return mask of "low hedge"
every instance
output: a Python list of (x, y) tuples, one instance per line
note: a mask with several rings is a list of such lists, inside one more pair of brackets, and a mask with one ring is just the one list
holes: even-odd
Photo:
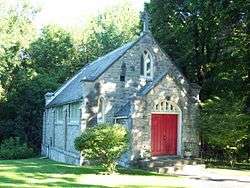
[(4, 140), (0, 146), (0, 159), (23, 159), (27, 158), (34, 157), (35, 154), (32, 148), (28, 147), (29, 146), (25, 143), (21, 142), (19, 138), (17, 137), (13, 138), (11, 138)]

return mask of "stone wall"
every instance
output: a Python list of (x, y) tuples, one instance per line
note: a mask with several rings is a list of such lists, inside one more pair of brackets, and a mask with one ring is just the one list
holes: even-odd
[(42, 153), (43, 155), (48, 157), (48, 158), (56, 161), (65, 163), (70, 164), (80, 165), (80, 155), (75, 153), (70, 152), (57, 148), (53, 147), (49, 148), (47, 145), (43, 145), (42, 143)]
[[(97, 101), (98, 97), (103, 96), (106, 100), (106, 121), (110, 122), (114, 122), (114, 113), (134, 97), (137, 92), (145, 85), (146, 81), (144, 77), (140, 75), (141, 56), (145, 49), (151, 53), (154, 65), (154, 69), (153, 74), (155, 78), (162, 74), (167, 68), (171, 71), (178, 71), (175, 66), (173, 66), (170, 60), (161, 50), (150, 34), (147, 34), (139, 39), (139, 41), (130, 49), (117, 61), (107, 70), (93, 83), (92, 88), (98, 84), (98, 90), (95, 88), (89, 96), (89, 101), (95, 98), (95, 101)], [(98, 108), (97, 103), (98, 102), (89, 104), (89, 108), (93, 110), (89, 115), (94, 116)], [(121, 74), (125, 75), (125, 81), (120, 81), (120, 76)], [(125, 64), (126, 69), (125, 74), (124, 73), (122, 68)], [(187, 85), (187, 83), (183, 81), (183, 85)]]
[(177, 151), (178, 156), (183, 156), (185, 150), (190, 149), (193, 156), (198, 156), (199, 152), (199, 137), (197, 125), (198, 107), (198, 101), (193, 99), (194, 95), (190, 94), (191, 87), (181, 87), (180, 83), (176, 83), (175, 79), (170, 75), (172, 74), (167, 74), (157, 86), (150, 91), (146, 96), (139, 98), (135, 99), (134, 104), (134, 111), (132, 116), (133, 120), (132, 138), (133, 152), (132, 152), (135, 157), (139, 157), (142, 150), (151, 150), (151, 113), (154, 112), (154, 106), (158, 101), (164, 100), (172, 102), (178, 106), (180, 110), (178, 117), (180, 122), (178, 130), (179, 138), (177, 142), (178, 146)]
[[(132, 155), (132, 142), (130, 141), (132, 141), (130, 138), (128, 145), (129, 145), (127, 150), (121, 157), (118, 162), (119, 165), (124, 166), (129, 166), (131, 161), (133, 160)], [(121, 124), (125, 126), (129, 132), (129, 135), (131, 135), (131, 124), (132, 126), (131, 120), (132, 122), (131, 118), (118, 118), (120, 119), (116, 119), (116, 123)]]
[[(129, 161), (139, 157), (142, 149), (150, 150), (151, 142), (151, 128), (150, 123), (151, 113), (156, 100), (160, 98), (167, 98), (177, 104), (182, 112), (180, 117), (182, 121), (181, 142), (180, 155), (183, 155), (185, 148), (191, 148), (195, 156), (198, 152), (198, 144), (199, 140), (197, 134), (196, 122), (197, 112), (198, 90), (193, 89), (177, 68), (172, 63), (170, 59), (164, 54), (150, 34), (147, 34), (142, 37), (118, 60), (101, 75), (95, 82), (83, 81), (83, 100), (81, 108), (81, 119), (78, 125), (67, 125), (64, 120), (63, 125), (55, 125), (54, 121), (53, 108), (46, 109), (45, 118), (45, 123), (43, 131), (44, 139), (43, 144), (44, 148), (51, 147), (50, 157), (57, 160), (71, 161), (75, 161), (69, 157), (68, 153), (77, 156), (81, 156), (73, 147), (74, 138), (84, 131), (87, 126), (91, 126), (97, 123), (98, 103), (99, 98), (102, 97), (105, 99), (105, 122), (115, 122), (114, 113), (129, 101), (133, 101), (132, 107), (134, 110), (131, 118), (117, 120), (131, 129), (131, 133), (132, 137), (129, 151), (121, 158), (121, 163), (125, 164)], [(150, 51), (152, 57), (154, 66), (153, 73), (154, 79), (164, 74), (167, 69), (167, 74), (161, 82), (145, 96), (141, 97), (136, 96), (139, 90), (144, 87), (147, 82), (145, 78), (140, 75), (141, 56), (144, 50)], [(120, 75), (125, 75), (125, 81), (120, 81)], [(64, 114), (68, 110), (68, 105), (64, 105)], [(51, 138), (55, 138), (55, 142), (50, 146), (50, 142)], [(47, 149), (42, 152), (46, 153)], [(59, 155), (65, 157), (58, 157)]]
[[(151, 53), (154, 65), (153, 76), (156, 78), (163, 74), (167, 69), (168, 73), (164, 79), (148, 94), (142, 98), (137, 98), (134, 102), (134, 108), (138, 107), (140, 109), (135, 109), (130, 127), (132, 126), (132, 141), (133, 150), (127, 158), (135, 158), (140, 155), (142, 148), (150, 151), (151, 141), (151, 130), (150, 121), (152, 109), (156, 99), (167, 97), (169, 97), (181, 108), (181, 119), (182, 123), (181, 138), (180, 142), (179, 155), (183, 155), (185, 148), (192, 147), (193, 155), (198, 155), (198, 137), (195, 119), (197, 116), (197, 100), (191, 100), (195, 97), (197, 97), (197, 92), (194, 92), (189, 83), (177, 68), (159, 47), (150, 34), (144, 36), (130, 49), (95, 81), (92, 86), (93, 90), (89, 96), (88, 101), (94, 100), (96, 102), (88, 103), (87, 108), (93, 110), (87, 115), (93, 120), (98, 108), (98, 104), (97, 100), (101, 96), (105, 98), (106, 106), (105, 118), (107, 122), (114, 122), (114, 113), (129, 101), (133, 99), (141, 88), (148, 82), (140, 75), (140, 67), (141, 55), (145, 49)], [(121, 74), (125, 75), (125, 81), (120, 81), (120, 76)], [(93, 124), (98, 122), (92, 121)], [(124, 65), (126, 71), (124, 72)]]
[[(80, 120), (80, 118), (78, 123), (73, 123), (73, 124), (69, 122), (69, 105), (67, 104), (68, 105), (63, 105), (63, 121), (59, 123), (55, 121), (55, 109), (57, 108), (50, 108), (45, 110), (44, 117), (43, 132), (42, 155), (49, 157), (49, 158), (57, 161), (62, 162), (73, 164), (80, 164), (80, 153), (74, 149), (74, 142), (75, 138), (81, 134), (82, 129)], [(80, 110), (79, 108), (79, 112), (80, 114)]]

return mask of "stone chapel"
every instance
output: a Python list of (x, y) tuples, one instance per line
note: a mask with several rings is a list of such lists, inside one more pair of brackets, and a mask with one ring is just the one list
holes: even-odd
[(159, 46), (148, 28), (148, 18), (146, 17), (142, 34), (134, 41), (126, 44), (86, 65), (56, 91), (45, 95), (46, 102), (44, 114), (43, 126), (42, 155), (49, 157), (51, 159), (62, 162), (80, 165), (82, 160), (80, 153), (74, 149), (74, 141), (86, 128), (103, 122), (118, 123), (127, 127), (131, 136), (129, 149), (120, 160), (120, 164), (127, 165), (139, 158), (143, 158), (146, 153), (153, 157), (170, 156), (174, 156), (183, 157), (185, 152), (190, 152), (194, 157), (199, 155), (199, 137), (197, 125), (197, 118), (199, 114), (198, 106), (199, 102), (199, 92), (200, 88), (196, 85), (189, 82), (164, 51)]

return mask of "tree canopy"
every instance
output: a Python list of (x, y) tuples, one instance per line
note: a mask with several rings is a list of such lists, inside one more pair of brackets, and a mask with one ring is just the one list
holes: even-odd
[(16, 4), (11, 4), (6, 0), (1, 0), (0, 3), (1, 10), (0, 15), (0, 101), (0, 142), (10, 137), (19, 137), (39, 152), (41, 143), (42, 121), (44, 106), (44, 94), (49, 91), (55, 91), (63, 82), (71, 77), (78, 69), (82, 68), (85, 64), (131, 40), (135, 36), (138, 31), (139, 18), (136, 12), (127, 1), (119, 6), (108, 9), (96, 17), (92, 17), (81, 32), (80, 37), (76, 37), (70, 32), (56, 25), (49, 25), (44, 27), (37, 33), (36, 29), (33, 24), (32, 20), (37, 12), (36, 8), (32, 7), (30, 3), (26, 0), (16, 1)]
[[(222, 150), (231, 145), (235, 146), (236, 140), (243, 139), (249, 134), (250, 128), (249, 108), (250, 104), (250, 78), (250, 65), (249, 58), (250, 50), (249, 45), (250, 41), (249, 32), (250, 27), (249, 16), (250, 4), (242, 0), (230, 1), (225, 0), (221, 1), (208, 0), (204, 1), (200, 0), (175, 1), (153, 0), (146, 6), (150, 14), (151, 20), (151, 30), (162, 48), (171, 56), (189, 80), (198, 84), (202, 87), (200, 97), (202, 103), (201, 110), (201, 134), (204, 145), (215, 146)], [(248, 136), (248, 142), (244, 143), (244, 148), (250, 152), (250, 142)]]
[[(217, 148), (217, 151), (226, 151), (224, 148), (238, 146), (236, 140), (242, 140), (241, 151), (249, 157), (250, 145), (249, 137), (250, 127), (249, 115), (250, 111), (250, 39), (249, 35), (250, 27), (249, 14), (250, 4), (243, 0), (205, 0), (186, 0), (178, 1), (152, 0), (144, 6), (150, 15), (151, 31), (161, 47), (174, 61), (190, 81), (198, 84), (202, 87), (200, 95), (201, 104), (201, 119), (200, 126), (203, 148)], [(15, 1), (11, 3), (6, 0), (0, 0), (0, 130), (0, 142), (11, 137), (19, 137), (33, 147), (36, 151), (40, 150), (42, 122), (42, 115), (44, 108), (44, 94), (49, 91), (54, 91), (66, 80), (87, 63), (133, 39), (140, 32), (139, 15), (127, 1), (120, 5), (107, 10), (95, 17), (90, 18), (80, 31), (78, 35), (56, 25), (47, 25), (38, 32), (33, 24), (33, 18), (39, 10), (26, 0)]]

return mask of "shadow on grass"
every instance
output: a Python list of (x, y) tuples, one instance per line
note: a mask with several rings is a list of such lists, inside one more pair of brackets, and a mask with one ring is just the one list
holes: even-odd
[(12, 184), (13, 183), (18, 184), (22, 184), (27, 183), (23, 180), (14, 180), (11, 178), (0, 176), (0, 185), (3, 184), (11, 183)]
[[(209, 178), (205, 179), (207, 181), (209, 181), (221, 182), (226, 181), (233, 181), (243, 183), (250, 183), (250, 181), (241, 180), (237, 179), (223, 178)], [(192, 178), (190, 179), (203, 180), (204, 181), (204, 178), (195, 177), (197, 178)]]
[(99, 185), (93, 185), (85, 184), (81, 184), (66, 182), (57, 181), (57, 182), (42, 184), (36, 184), (36, 186), (41, 186), (56, 187), (73, 187), (71, 188), (75, 187), (73, 188), (78, 187), (83, 187), (98, 188), (111, 188), (111, 187)]
[[(55, 162), (48, 159), (39, 159), (34, 159), (14, 160), (10, 160), (0, 161), (0, 167), (4, 167), (9, 168), (9, 170), (14, 171), (17, 173), (33, 173), (35, 174), (42, 179), (43, 179), (49, 176), (47, 175), (40, 175), (43, 174), (72, 174), (76, 175), (85, 174), (98, 174), (104, 172), (104, 169), (100, 166), (78, 166), (70, 165), (62, 163)], [(151, 172), (133, 168), (126, 168), (118, 167), (117, 173), (124, 175), (133, 175), (154, 176), (169, 176), (171, 175), (162, 174), (158, 174), (154, 172)], [(0, 171), (4, 171), (7, 169), (2, 169), (0, 168)]]
[[(115, 186), (109, 186), (95, 185), (94, 181), (92, 185), (86, 184), (81, 184), (77, 182), (78, 175), (87, 174), (98, 174), (104, 172), (103, 168), (99, 166), (77, 166), (60, 163), (52, 161), (48, 159), (42, 159), (34, 158), (36, 159), (12, 160), (0, 160), (0, 187), (21, 187), (19, 186), (28, 187), (88, 187), (93, 188), (91, 187), (107, 188)], [(117, 172), (122, 175), (131, 175), (154, 176), (168, 176), (166, 175), (160, 175), (155, 173), (137, 169), (129, 168), (131, 169), (119, 167)], [(152, 186), (128, 185), (130, 186), (123, 185), (117, 187), (148, 188)], [(165, 187), (167, 186), (159, 186), (159, 188)]]
[[(96, 174), (102, 171), (103, 169), (99, 167), (83, 167), (58, 163), (51, 161), (47, 159), (30, 159), (28, 160), (11, 160), (1, 161), (0, 163), (0, 167), (6, 167), (10, 168), (9, 170), (15, 171), (17, 173), (32, 173), (51, 174), (73, 174), (77, 175), (82, 174)], [(0, 168), (0, 171), (5, 171), (7, 169), (2, 169)], [(14, 167), (16, 168), (11, 168)]]

